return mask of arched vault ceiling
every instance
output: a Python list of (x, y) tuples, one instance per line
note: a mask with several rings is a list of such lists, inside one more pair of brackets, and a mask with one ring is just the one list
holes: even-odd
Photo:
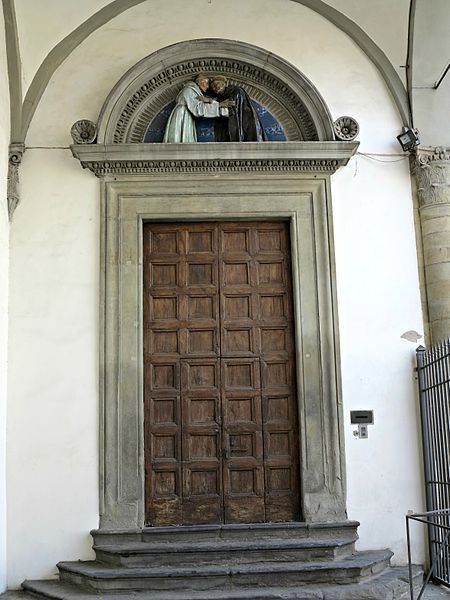
[(21, 51), (23, 74), (23, 86), (25, 92), (41, 64), (49, 53), (55, 46), (94, 14), (103, 8), (112, 3), (112, 0), (31, 0), (14, 0)]
[[(16, 71), (15, 95), (19, 94), (22, 81), (26, 92), (20, 117), (14, 116), (13, 121), (12, 141), (24, 141), (36, 108), (51, 78), (60, 65), (81, 42), (100, 27), (135, 5), (153, 0), (81, 0), (76, 3), (76, 9), (68, 9), (66, 18), (61, 18), (61, 0), (43, 0), (31, 3), (27, 0), (15, 0), (18, 38), (24, 41), (31, 32), (40, 32), (37, 51), (22, 41), (22, 55), (16, 54), (16, 68), (10, 69), (10, 73)], [(286, 2), (296, 2), (313, 10), (331, 22), (352, 38), (375, 64), (389, 89), (404, 122), (409, 121), (405, 88), (398, 73), (398, 59), (401, 46), (406, 47), (406, 27), (403, 21), (400, 28), (386, 27), (386, 18), (391, 12), (392, 0), (375, 0), (369, 4), (365, 3), (364, 12), (360, 7), (360, 0), (286, 0)], [(404, 13), (409, 0), (397, 0), (397, 11)], [(14, 0), (2, 0), (6, 4), (12, 5)], [(38, 69), (37, 62), (46, 54)], [(52, 33), (48, 36), (49, 19)], [(23, 66), (24, 77), (22, 77), (20, 62)], [(205, 2), (215, 2), (219, 0), (205, 0)], [(23, 52), (27, 48), (27, 57)], [(68, 6), (75, 6), (70, 2)]]
[(349, 18), (362, 29), (380, 48), (384, 52), (403, 81), (405, 81), (405, 65), (407, 49), (408, 24), (410, 0), (372, 0), (368, 2), (363, 0), (323, 0), (329, 5)]

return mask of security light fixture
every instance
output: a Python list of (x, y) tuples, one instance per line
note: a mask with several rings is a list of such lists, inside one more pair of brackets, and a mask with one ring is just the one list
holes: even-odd
[(420, 143), (418, 134), (418, 130), (407, 127), (403, 127), (403, 132), (397, 138), (399, 142), (402, 147), (403, 151), (407, 152), (413, 150), (415, 146), (419, 145)]

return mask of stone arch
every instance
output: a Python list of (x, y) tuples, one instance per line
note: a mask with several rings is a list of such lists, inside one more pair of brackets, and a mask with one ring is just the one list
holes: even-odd
[(140, 61), (125, 74), (110, 93), (100, 113), (98, 124), (98, 143), (142, 143), (148, 125), (154, 116), (175, 97), (182, 85), (200, 72), (211, 74), (224, 74), (234, 83), (244, 87), (251, 97), (269, 110), (283, 127), (288, 141), (325, 141), (334, 139), (333, 123), (329, 110), (317, 89), (299, 70), (283, 59), (261, 48), (243, 42), (220, 39), (199, 39), (178, 43), (159, 50)]

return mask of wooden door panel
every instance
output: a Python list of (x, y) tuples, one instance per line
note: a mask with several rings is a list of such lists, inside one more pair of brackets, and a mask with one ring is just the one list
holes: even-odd
[(182, 505), (181, 454), (181, 403), (179, 363), (162, 358), (160, 362), (151, 362), (145, 372), (145, 394), (146, 398), (144, 420), (145, 460), (146, 478), (147, 518), (155, 524), (167, 524), (173, 522), (180, 522)]
[(256, 341), (255, 343), (253, 328), (241, 326), (239, 327), (233, 326), (223, 327), (222, 353), (228, 356), (253, 356), (255, 353)]
[[(263, 441), (262, 446), (254, 441), (253, 447), (262, 450), (262, 461), (258, 460), (253, 473), (262, 466), (264, 473), (264, 520), (269, 521), (291, 521), (299, 518), (298, 457), (298, 434), (294, 359), (293, 326), (288, 227), (286, 223), (244, 223), (240, 224), (223, 224), (220, 244), (221, 254), (219, 264), (221, 287), (221, 313), (222, 357), (230, 357), (239, 354), (257, 357), (257, 364), (260, 371), (261, 396), (257, 397), (262, 417), (252, 422), (253, 404), (242, 396), (231, 403), (228, 381), (245, 379), (245, 372), (224, 374), (227, 415), (235, 420), (228, 433), (224, 423), (224, 435), (228, 435), (228, 443), (236, 436), (236, 446), (247, 459), (250, 442), (250, 433)], [(249, 510), (243, 509), (241, 516), (238, 511), (226, 512), (226, 519), (235, 520), (249, 517)], [(241, 481), (243, 488), (250, 488), (250, 468), (247, 468), (247, 475), (235, 476), (236, 482)], [(235, 273), (236, 265), (249, 265), (246, 280)], [(229, 500), (225, 497), (225, 507)]]
[(198, 225), (191, 226), (187, 226), (187, 233), (186, 254), (200, 254), (207, 253), (215, 255), (217, 246), (216, 227), (213, 223), (212, 225), (205, 224), (199, 227)]
[(242, 393), (242, 390), (260, 390), (260, 382), (259, 365), (257, 361), (253, 359), (246, 359), (241, 358), (237, 359), (222, 359), (223, 375), (223, 386), (226, 391), (236, 391)]
[(244, 226), (244, 227), (234, 224), (223, 224), (221, 228), (222, 232), (221, 239), (221, 250), (223, 254), (227, 254), (231, 256), (235, 254), (241, 256), (246, 253), (249, 258), (251, 256), (250, 243), (250, 239), (251, 231), (249, 227)]
[(160, 225), (155, 225), (148, 231), (149, 241), (149, 252), (153, 255), (159, 256), (169, 254), (179, 254), (180, 232), (176, 226), (173, 227), (164, 224)]
[(223, 292), (222, 315), (222, 319), (225, 321), (230, 321), (244, 325), (249, 324), (253, 318), (252, 303), (252, 297), (250, 293), (229, 293)]
[(260, 293), (258, 298), (259, 300), (258, 305), (259, 315), (262, 323), (268, 322), (271, 323), (277, 323), (279, 322), (284, 323), (286, 318), (289, 314), (288, 295), (284, 293), (267, 292), (269, 293)]
[(298, 440), (288, 226), (283, 223), (242, 223), (215, 223), (157, 224), (144, 226), (144, 295), (145, 443), (147, 520), (152, 525), (295, 520), (299, 518), (298, 458)]
[(218, 276), (217, 235), (217, 226), (213, 224), (189, 224), (185, 226), (184, 249), (185, 256), (184, 267), (184, 289), (179, 291), (183, 293), (183, 322), (184, 332), (183, 357), (218, 357), (220, 344), (219, 333)]
[(145, 290), (144, 313), (149, 356), (170, 354), (185, 357), (201, 355), (217, 356), (219, 348), (219, 331), (217, 234), (217, 227), (213, 225), (190, 224), (178, 227), (162, 225), (145, 226), (144, 241), (145, 266), (144, 271)]
[(181, 367), (183, 468), (183, 524), (214, 523), (221, 522), (223, 509), (221, 449), (222, 441), (220, 405), (220, 368), (219, 359), (182, 360)]
[(289, 521), (296, 520), (300, 517), (299, 510), (298, 435), (295, 384), (293, 360), (289, 352), (285, 351), (285, 357), (277, 344), (271, 354), (267, 351), (261, 361), (262, 378), (264, 391), (263, 400), (264, 460), (266, 476), (266, 495), (265, 499), (266, 519), (270, 521)]
[(261, 522), (265, 520), (262, 422), (260, 376), (259, 360), (242, 358), (222, 358), (222, 400), (224, 447), (226, 451), (223, 463), (225, 520), (232, 523), (247, 522)]
[(273, 228), (270, 224), (262, 228), (260, 225), (256, 230), (256, 250), (258, 254), (270, 253), (277, 253), (286, 254), (288, 249), (287, 247), (286, 230), (285, 226), (274, 226)]
[(150, 323), (154, 322), (155, 324), (159, 322), (168, 323), (171, 325), (175, 324), (179, 318), (178, 297), (169, 295), (159, 295), (155, 294), (149, 297), (149, 308), (150, 312), (149, 317)]
[[(144, 311), (145, 409), (146, 519), (152, 525), (178, 525), (197, 522), (220, 522), (222, 518), (222, 499), (220, 462), (221, 442), (218, 420), (220, 416), (218, 351), (219, 343), (217, 225), (186, 224), (182, 226), (156, 224), (144, 227)], [(206, 360), (186, 362), (185, 358), (201, 356)]]
[(190, 321), (198, 320), (202, 321), (210, 321), (214, 323), (217, 321), (217, 299), (215, 295), (210, 296), (206, 295), (200, 295), (190, 294), (187, 298), (187, 320)]

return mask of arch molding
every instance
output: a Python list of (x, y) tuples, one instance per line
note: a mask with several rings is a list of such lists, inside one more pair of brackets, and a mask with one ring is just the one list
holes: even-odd
[(332, 141), (334, 137), (332, 118), (325, 102), (317, 89), (299, 70), (283, 59), (263, 49), (243, 42), (220, 39), (202, 39), (181, 42), (159, 50), (140, 61), (125, 74), (112, 90), (101, 111), (98, 124), (98, 143), (108, 144), (143, 143), (147, 126), (163, 107), (173, 100), (185, 82), (191, 80), (200, 72), (226, 75), (232, 83), (242, 86), (252, 98), (267, 108), (283, 127), (288, 141)]

